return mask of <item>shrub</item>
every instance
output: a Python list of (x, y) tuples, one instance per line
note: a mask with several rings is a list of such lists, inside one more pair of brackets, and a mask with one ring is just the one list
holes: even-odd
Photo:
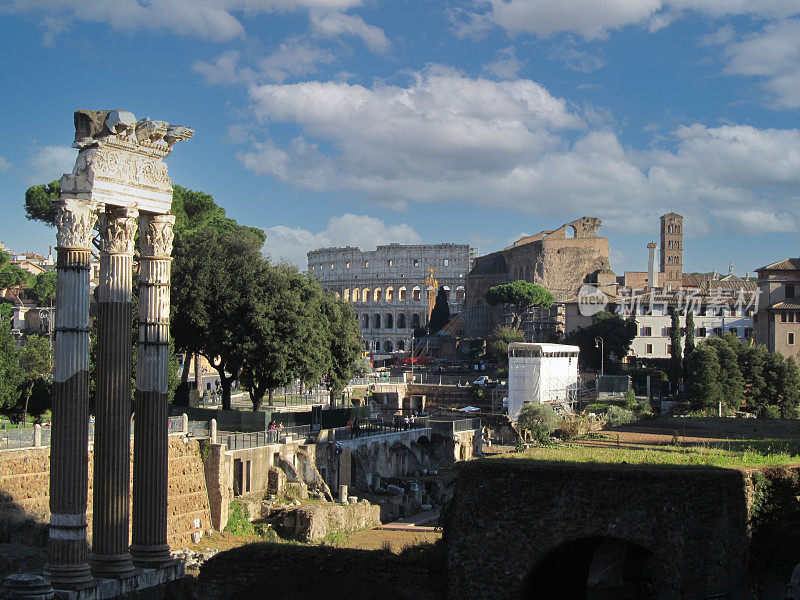
[(237, 500), (235, 500), (230, 503), (228, 521), (223, 531), (238, 535), (254, 533), (254, 528), (252, 524), (249, 520), (249, 512), (245, 505)]
[(625, 393), (624, 397), (626, 404), (626, 408), (632, 409), (637, 405), (636, 396), (634, 390), (629, 388)]
[(765, 405), (759, 408), (758, 414), (758, 418), (769, 419), (781, 419), (781, 412), (779, 407), (774, 405)]
[(599, 420), (584, 413), (580, 414), (566, 415), (559, 423), (556, 430), (562, 439), (568, 440), (580, 437), (586, 435), (595, 429), (599, 428), (600, 423)]
[(526, 403), (522, 408), (517, 419), (517, 423), (520, 428), (531, 432), (535, 429), (540, 429), (549, 434), (555, 429), (558, 421), (555, 413), (552, 407), (546, 404), (530, 403)]
[(586, 406), (585, 412), (589, 413), (604, 414), (608, 409), (608, 404), (604, 403), (593, 403)]
[(610, 406), (606, 414), (608, 424), (614, 427), (632, 422), (634, 419), (634, 415), (633, 411), (615, 406)]

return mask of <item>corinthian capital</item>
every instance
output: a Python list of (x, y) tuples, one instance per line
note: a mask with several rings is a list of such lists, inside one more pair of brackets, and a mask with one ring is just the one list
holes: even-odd
[(57, 243), (58, 248), (73, 248), (90, 249), (93, 236), (93, 230), (98, 217), (94, 203), (76, 199), (62, 199), (54, 203), (56, 211)]
[(101, 248), (105, 253), (124, 254), (133, 254), (135, 245), (135, 237), (137, 226), (138, 209), (123, 207), (110, 207), (100, 214), (100, 228)]
[(175, 221), (175, 215), (170, 215), (142, 214), (139, 219), (140, 223), (140, 256), (166, 258), (171, 256), (174, 233), (173, 229)]

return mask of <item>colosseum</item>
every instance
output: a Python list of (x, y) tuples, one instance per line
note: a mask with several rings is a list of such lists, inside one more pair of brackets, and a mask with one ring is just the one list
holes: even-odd
[(361, 325), (366, 351), (384, 353), (409, 350), (415, 328), (427, 325), (429, 315), (428, 292), (434, 290), (426, 282), (432, 268), (439, 287), (443, 287), (448, 295), (451, 313), (461, 312), (465, 299), (465, 286), (464, 279), (470, 268), (470, 250), (468, 245), (446, 244), (414, 245), (391, 244), (379, 246), (373, 251), (365, 251), (357, 247), (336, 247), (313, 250), (307, 253), (309, 272), (326, 288), (352, 304)]

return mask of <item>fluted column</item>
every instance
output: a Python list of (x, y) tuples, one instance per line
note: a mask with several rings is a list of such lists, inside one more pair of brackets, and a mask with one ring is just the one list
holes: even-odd
[(98, 577), (123, 578), (134, 574), (134, 568), (129, 551), (130, 497), (130, 438), (132, 347), (131, 326), (132, 274), (133, 254), (138, 212), (135, 208), (109, 207), (100, 216), (101, 253), (98, 298), (98, 330), (93, 508), (93, 537), (91, 562), (94, 575)]
[(70, 199), (56, 202), (57, 244), (57, 282), (54, 351), (54, 374), (50, 460), (50, 520), (47, 567), (53, 586), (57, 589), (77, 589), (93, 582), (88, 561), (86, 510), (88, 489), (88, 439), (90, 251), (96, 212), (89, 202)]
[(167, 537), (168, 437), (168, 380), (171, 253), (175, 217), (170, 215), (143, 214), (140, 219), (139, 336), (136, 378), (136, 408), (134, 441), (133, 506), (133, 541), (131, 549), (135, 564), (142, 567), (160, 567), (172, 562)]

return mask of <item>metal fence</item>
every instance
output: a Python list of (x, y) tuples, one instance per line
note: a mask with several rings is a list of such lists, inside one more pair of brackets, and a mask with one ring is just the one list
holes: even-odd
[(453, 430), (456, 432), (472, 430), (479, 429), (481, 428), (481, 420), (478, 418), (471, 418), (467, 419), (460, 419), (453, 422)]
[(427, 429), (427, 424), (422, 422), (408, 423), (401, 421), (370, 421), (362, 424), (355, 424), (352, 426), (335, 428), (335, 439), (344, 441), (355, 439), (395, 433), (400, 433), (415, 430)]
[(279, 435), (279, 430), (270, 430), (268, 431), (260, 432), (229, 434), (223, 438), (227, 446), (227, 450), (240, 450), (269, 445), (278, 443)]
[(188, 434), (192, 437), (210, 437), (210, 422), (202, 421), (190, 421), (188, 425)]
[(34, 446), (34, 428), (21, 428), (23, 429), (9, 430), (4, 430), (0, 431), (0, 450), (5, 449), (11, 449), (29, 447)]
[(431, 421), (430, 425), (434, 433), (437, 433), (445, 437), (452, 437), (457, 433), (481, 428), (481, 420), (478, 418), (470, 418), (466, 419), (444, 420)]
[(414, 383), (433, 385), (462, 386), (470, 386), (476, 378), (483, 373), (477, 372), (460, 375), (441, 375), (433, 373), (422, 372), (414, 374)]
[(175, 433), (181, 433), (183, 430), (183, 416), (175, 416), (169, 417), (168, 426), (168, 433), (172, 434)]
[(358, 378), (354, 378), (349, 382), (348, 386), (367, 386), (373, 384), (401, 384), (405, 383), (405, 377), (360, 377)]

